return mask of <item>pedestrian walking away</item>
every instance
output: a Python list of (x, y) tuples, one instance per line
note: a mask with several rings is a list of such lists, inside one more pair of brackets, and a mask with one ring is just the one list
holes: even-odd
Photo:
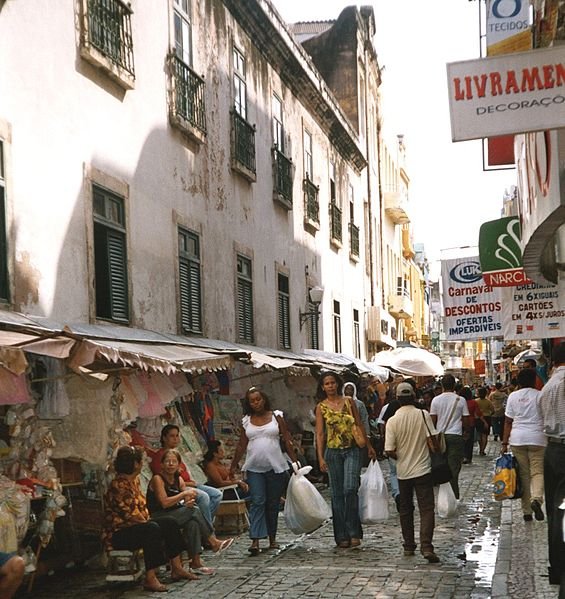
[(432, 435), (436, 433), (433, 422), (427, 411), (418, 409), (415, 404), (416, 397), (412, 386), (407, 383), (401, 383), (395, 388), (400, 407), (387, 423), (385, 442), (385, 451), (388, 456), (397, 461), (397, 473), (400, 492), (400, 503), (399, 512), (405, 557), (413, 556), (417, 547), (415, 542), (413, 494), (416, 494), (420, 518), (420, 550), (424, 558), (433, 564), (440, 561), (434, 550), (433, 541), (433, 534), (435, 526), (435, 507), (434, 488), (431, 472), (431, 463), (427, 440), (429, 430)]
[(543, 421), (539, 406), (539, 391), (535, 390), (536, 378), (535, 370), (526, 367), (518, 373), (517, 380), (519, 389), (510, 394), (507, 402), (503, 441), (501, 447), (501, 453), (509, 448), (517, 459), (519, 476), (522, 486), (522, 494), (521, 501), (524, 521), (531, 521), (535, 515), (536, 520), (544, 520), (544, 514), (542, 508), (544, 489), (543, 467), (546, 439), (543, 430)]
[(469, 413), (465, 399), (459, 396), (454, 392), (455, 386), (455, 378), (449, 374), (445, 374), (442, 379), (442, 387), (444, 392), (434, 398), (431, 403), (430, 414), (438, 432), (443, 432), (445, 436), (447, 458), (452, 477), (450, 483), (456, 498), (460, 499), (459, 484), (459, 475), (464, 456), (463, 424), (467, 427), (471, 426)]
[(539, 404), (543, 419), (543, 425), (548, 443), (545, 455), (544, 466), (546, 508), (548, 521), (549, 578), (551, 584), (560, 584), (560, 599), (565, 599), (565, 542), (563, 536), (563, 526), (564, 510), (559, 507), (565, 499), (565, 343), (561, 342), (553, 351), (554, 370), (549, 380), (540, 393)]

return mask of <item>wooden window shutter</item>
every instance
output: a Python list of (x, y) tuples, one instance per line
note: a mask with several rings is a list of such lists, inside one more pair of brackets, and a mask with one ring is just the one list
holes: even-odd
[(200, 267), (198, 263), (182, 258), (180, 258), (179, 263), (180, 308), (181, 316), (181, 324), (183, 331), (202, 333), (201, 301), (201, 278)]
[(127, 261), (125, 236), (121, 233), (108, 229), (107, 232), (107, 249), (108, 271), (110, 293), (111, 319), (129, 321)]

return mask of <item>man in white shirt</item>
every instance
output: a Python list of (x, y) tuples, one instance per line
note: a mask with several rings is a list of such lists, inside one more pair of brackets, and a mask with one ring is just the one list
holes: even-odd
[(544, 423), (544, 430), (548, 442), (545, 453), (544, 464), (545, 496), (548, 522), (549, 574), (550, 584), (561, 584), (560, 597), (565, 595), (565, 545), (562, 529), (562, 520), (565, 514), (559, 508), (565, 495), (565, 342), (561, 342), (553, 351), (553, 357), (554, 369), (551, 377), (541, 391), (538, 400)]
[(408, 383), (400, 383), (396, 389), (396, 396), (400, 403), (400, 407), (386, 423), (385, 452), (390, 458), (397, 460), (397, 474), (400, 494), (399, 511), (405, 557), (414, 555), (416, 547), (414, 529), (414, 515), (413, 494), (416, 493), (420, 518), (420, 550), (424, 558), (431, 563), (439, 563), (439, 557), (435, 554), (432, 542), (435, 523), (435, 504), (433, 484), (431, 473), (431, 461), (426, 440), (429, 432), (434, 435), (435, 429), (427, 411), (416, 408), (414, 388)]
[(456, 498), (460, 498), (458, 479), (464, 456), (463, 426), (470, 427), (470, 416), (466, 401), (455, 393), (455, 378), (449, 374), (445, 374), (442, 379), (443, 393), (433, 398), (430, 409), (430, 415), (438, 432), (444, 433), (446, 444), (447, 459), (452, 475), (450, 483)]

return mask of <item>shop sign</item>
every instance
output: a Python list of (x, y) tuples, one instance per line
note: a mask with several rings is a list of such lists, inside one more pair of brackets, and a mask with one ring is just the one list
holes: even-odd
[(536, 50), (447, 64), (448, 88), (452, 136), (452, 140), (457, 141), (558, 128), (565, 122), (565, 46), (558, 46), (554, 48)]
[(521, 285), (529, 282), (522, 265), (522, 254), (520, 234), (520, 221), (518, 217), (514, 216), (487, 222), (481, 225), (479, 233), (479, 249), (480, 263), (483, 279), (487, 285), (494, 287), (501, 287)]
[(528, 0), (488, 0), (487, 5), (486, 30), (487, 56), (491, 56), (524, 51), (531, 49), (532, 43), (531, 27), (529, 17), (530, 4)]
[(484, 282), (478, 256), (466, 258), (443, 260), (441, 264), (442, 280), (442, 299), (445, 335), (447, 340), (475, 340), (480, 338), (500, 336), (502, 330), (501, 317), (501, 297), (499, 288), (490, 286)]
[(502, 331), (505, 341), (520, 340), (526, 340), (561, 337), (565, 334), (565, 284), (555, 285), (549, 283), (545, 284), (530, 283), (512, 288), (506, 288), (502, 290)]
[(474, 366), (475, 374), (479, 376), (481, 375), (485, 375), (486, 369), (486, 361), (482, 359), (476, 359), (478, 360), (474, 360)]

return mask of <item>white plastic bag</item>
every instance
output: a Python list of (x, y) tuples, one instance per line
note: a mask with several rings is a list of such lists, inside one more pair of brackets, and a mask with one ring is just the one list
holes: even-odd
[(359, 511), (360, 519), (363, 524), (374, 524), (380, 521), (387, 520), (389, 516), (388, 497), (388, 492), (385, 480), (379, 464), (376, 460), (370, 462), (366, 471), (361, 477), (361, 482), (359, 492)]
[(296, 470), (292, 475), (288, 485), (285, 503), (284, 512), (285, 521), (287, 526), (293, 533), (298, 534), (309, 533), (316, 529), (331, 516), (331, 511), (327, 503), (310, 481), (304, 476), (312, 470), (312, 466), (306, 466)]
[(437, 508), (438, 516), (442, 518), (448, 518), (455, 515), (457, 508), (457, 501), (451, 486), (449, 482), (439, 485), (439, 489), (437, 501)]

